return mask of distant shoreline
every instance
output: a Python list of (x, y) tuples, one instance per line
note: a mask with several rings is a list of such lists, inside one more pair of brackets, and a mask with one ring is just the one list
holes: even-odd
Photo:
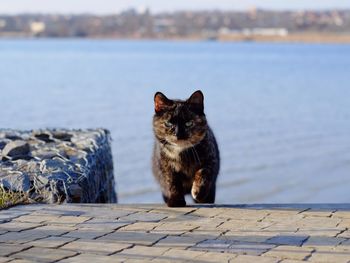
[(234, 35), (221, 36), (217, 39), (220, 41), (242, 41), (263, 42), (267, 42), (290, 43), (309, 43), (332, 44), (350, 44), (350, 34), (321, 33), (294, 33), (283, 36), (273, 35), (272, 36), (260, 35), (248, 36), (240, 35), (232, 36)]
[(292, 33), (284, 36), (274, 35), (254, 35), (248, 36), (240, 34), (234, 35), (221, 35), (211, 38), (205, 38), (196, 35), (185, 37), (163, 38), (142, 38), (136, 37), (124, 38), (103, 36), (83, 37), (37, 37), (29, 35), (19, 34), (12, 34), (0, 35), (0, 40), (44, 40), (42, 39), (51, 40), (63, 40), (67, 39), (82, 40), (103, 40), (148, 41), (196, 41), (231, 42), (235, 42), (239, 43), (243, 42), (264, 43), (289, 43), (312, 44), (350, 44), (350, 34), (321, 33)]

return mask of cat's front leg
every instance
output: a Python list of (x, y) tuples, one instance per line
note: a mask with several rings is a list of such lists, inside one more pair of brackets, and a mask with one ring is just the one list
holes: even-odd
[(163, 197), (169, 208), (170, 207), (182, 207), (186, 206), (186, 200), (185, 202), (183, 187), (182, 180), (183, 174), (174, 172), (168, 179), (168, 183), (167, 184), (168, 188), (167, 195), (163, 194)]
[(212, 175), (209, 169), (205, 168), (202, 168), (195, 173), (194, 180), (192, 186), (191, 193), (192, 197), (196, 203), (214, 203), (215, 201), (215, 193), (216, 189), (215, 180), (213, 180)]

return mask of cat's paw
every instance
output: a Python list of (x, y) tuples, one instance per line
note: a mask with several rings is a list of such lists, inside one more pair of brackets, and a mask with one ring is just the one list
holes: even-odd
[(166, 203), (167, 203), (168, 208), (169, 207), (184, 207), (186, 206), (186, 202), (183, 196), (182, 198), (181, 198), (169, 198)]
[(202, 180), (200, 181), (194, 181), (192, 186), (191, 193), (193, 200), (197, 203), (206, 203), (206, 199), (210, 191), (211, 184)]
[(193, 183), (191, 191), (192, 198), (193, 198), (195, 202), (201, 203), (206, 202), (203, 200), (205, 200), (209, 192), (209, 186), (205, 185), (206, 184), (201, 184)]

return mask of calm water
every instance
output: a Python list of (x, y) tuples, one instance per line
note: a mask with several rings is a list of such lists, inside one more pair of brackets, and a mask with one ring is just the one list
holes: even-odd
[(218, 185), (217, 203), (268, 202), (350, 202), (350, 46), (334, 45), (273, 44), (194, 42), (138, 42), (116, 41), (60, 40), (0, 40), (0, 100), (1, 110), (0, 127), (26, 129), (44, 127), (69, 127), (73, 128), (106, 127), (112, 131), (115, 168), (120, 202), (161, 202), (160, 193), (151, 173), (150, 162), (153, 139), (151, 125), (153, 110), (153, 93), (159, 90), (171, 97), (186, 98), (196, 89), (204, 90), (207, 116), (220, 144), (222, 159), (222, 167)]

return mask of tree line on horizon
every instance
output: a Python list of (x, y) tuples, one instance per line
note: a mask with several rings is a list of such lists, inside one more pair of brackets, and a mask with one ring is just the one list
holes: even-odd
[(265, 28), (282, 28), (291, 33), (328, 32), (343, 34), (350, 34), (350, 10), (308, 11), (278, 11), (260, 10), (254, 8), (245, 12), (233, 11), (187, 11), (165, 12), (153, 14), (147, 9), (140, 12), (135, 9), (131, 9), (112, 15), (99, 15), (87, 14), (75, 15), (53, 14), (31, 14), (9, 15), (0, 15), (0, 36), (58, 37), (125, 38), (149, 38), (176, 38), (199, 37), (207, 37), (222, 32), (241, 32), (248, 29)]

